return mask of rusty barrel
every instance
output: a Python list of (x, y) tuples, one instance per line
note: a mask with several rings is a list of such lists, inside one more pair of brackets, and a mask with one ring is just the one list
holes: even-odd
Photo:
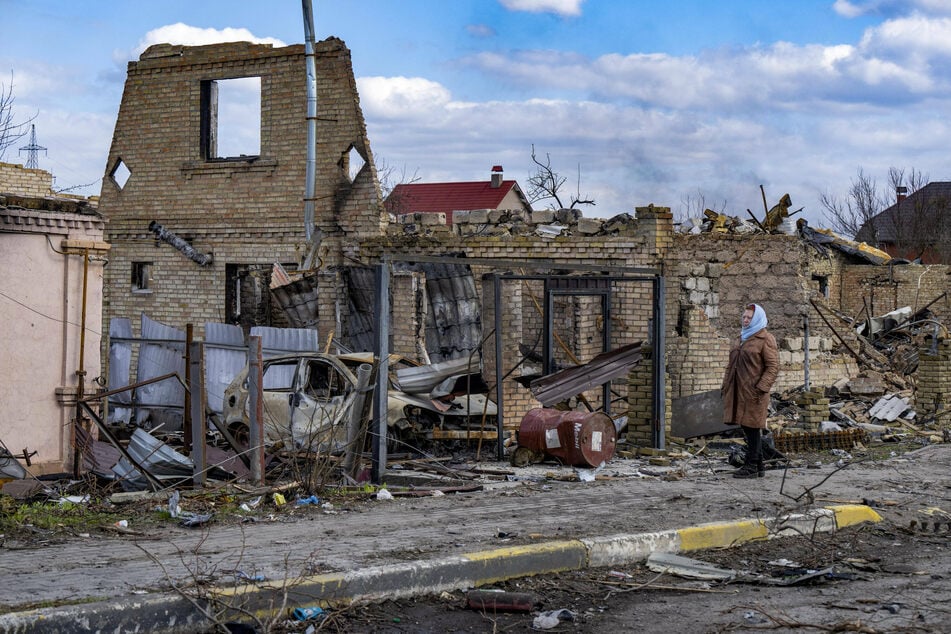
[(610, 417), (602, 412), (563, 411), (554, 409), (536, 408), (527, 412), (521, 421), (517, 437), (518, 447), (525, 447), (558, 459), (567, 465), (595, 467), (613, 457), (618, 433)]

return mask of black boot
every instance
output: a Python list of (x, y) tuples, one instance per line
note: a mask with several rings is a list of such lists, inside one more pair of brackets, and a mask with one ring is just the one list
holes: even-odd
[(759, 460), (756, 464), (757, 473), (758, 477), (765, 477), (765, 468), (763, 460)]
[(745, 479), (758, 477), (759, 473), (757, 465), (752, 464), (745, 464), (745, 465), (734, 471), (731, 477)]

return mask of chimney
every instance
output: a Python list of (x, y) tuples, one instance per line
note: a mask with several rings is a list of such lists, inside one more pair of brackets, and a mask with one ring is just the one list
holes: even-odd
[(498, 188), (501, 186), (503, 179), (503, 167), (500, 165), (494, 165), (491, 170), (491, 188)]
[(903, 186), (896, 186), (896, 198), (898, 207), (907, 197), (907, 187)]

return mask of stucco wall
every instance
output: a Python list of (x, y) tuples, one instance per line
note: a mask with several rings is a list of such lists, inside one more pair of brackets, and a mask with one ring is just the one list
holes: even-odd
[(95, 391), (94, 379), (100, 375), (99, 347), (102, 328), (103, 224), (97, 217), (74, 214), (0, 208), (0, 278), (3, 282), (0, 303), (0, 366), (4, 370), (0, 385), (0, 435), (12, 452), (36, 451), (31, 469), (34, 474), (63, 471), (71, 465), (70, 427), (75, 411), (73, 405), (79, 384), (81, 326), (83, 318), (83, 290), (84, 260), (80, 246), (94, 246), (86, 280), (84, 368), (85, 374), (84, 390), (87, 395)]

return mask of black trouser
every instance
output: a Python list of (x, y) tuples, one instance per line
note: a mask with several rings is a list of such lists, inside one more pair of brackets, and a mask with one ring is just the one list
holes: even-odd
[(746, 459), (746, 464), (759, 464), (762, 460), (762, 430), (759, 428), (754, 428), (741, 426), (743, 431), (747, 446)]

